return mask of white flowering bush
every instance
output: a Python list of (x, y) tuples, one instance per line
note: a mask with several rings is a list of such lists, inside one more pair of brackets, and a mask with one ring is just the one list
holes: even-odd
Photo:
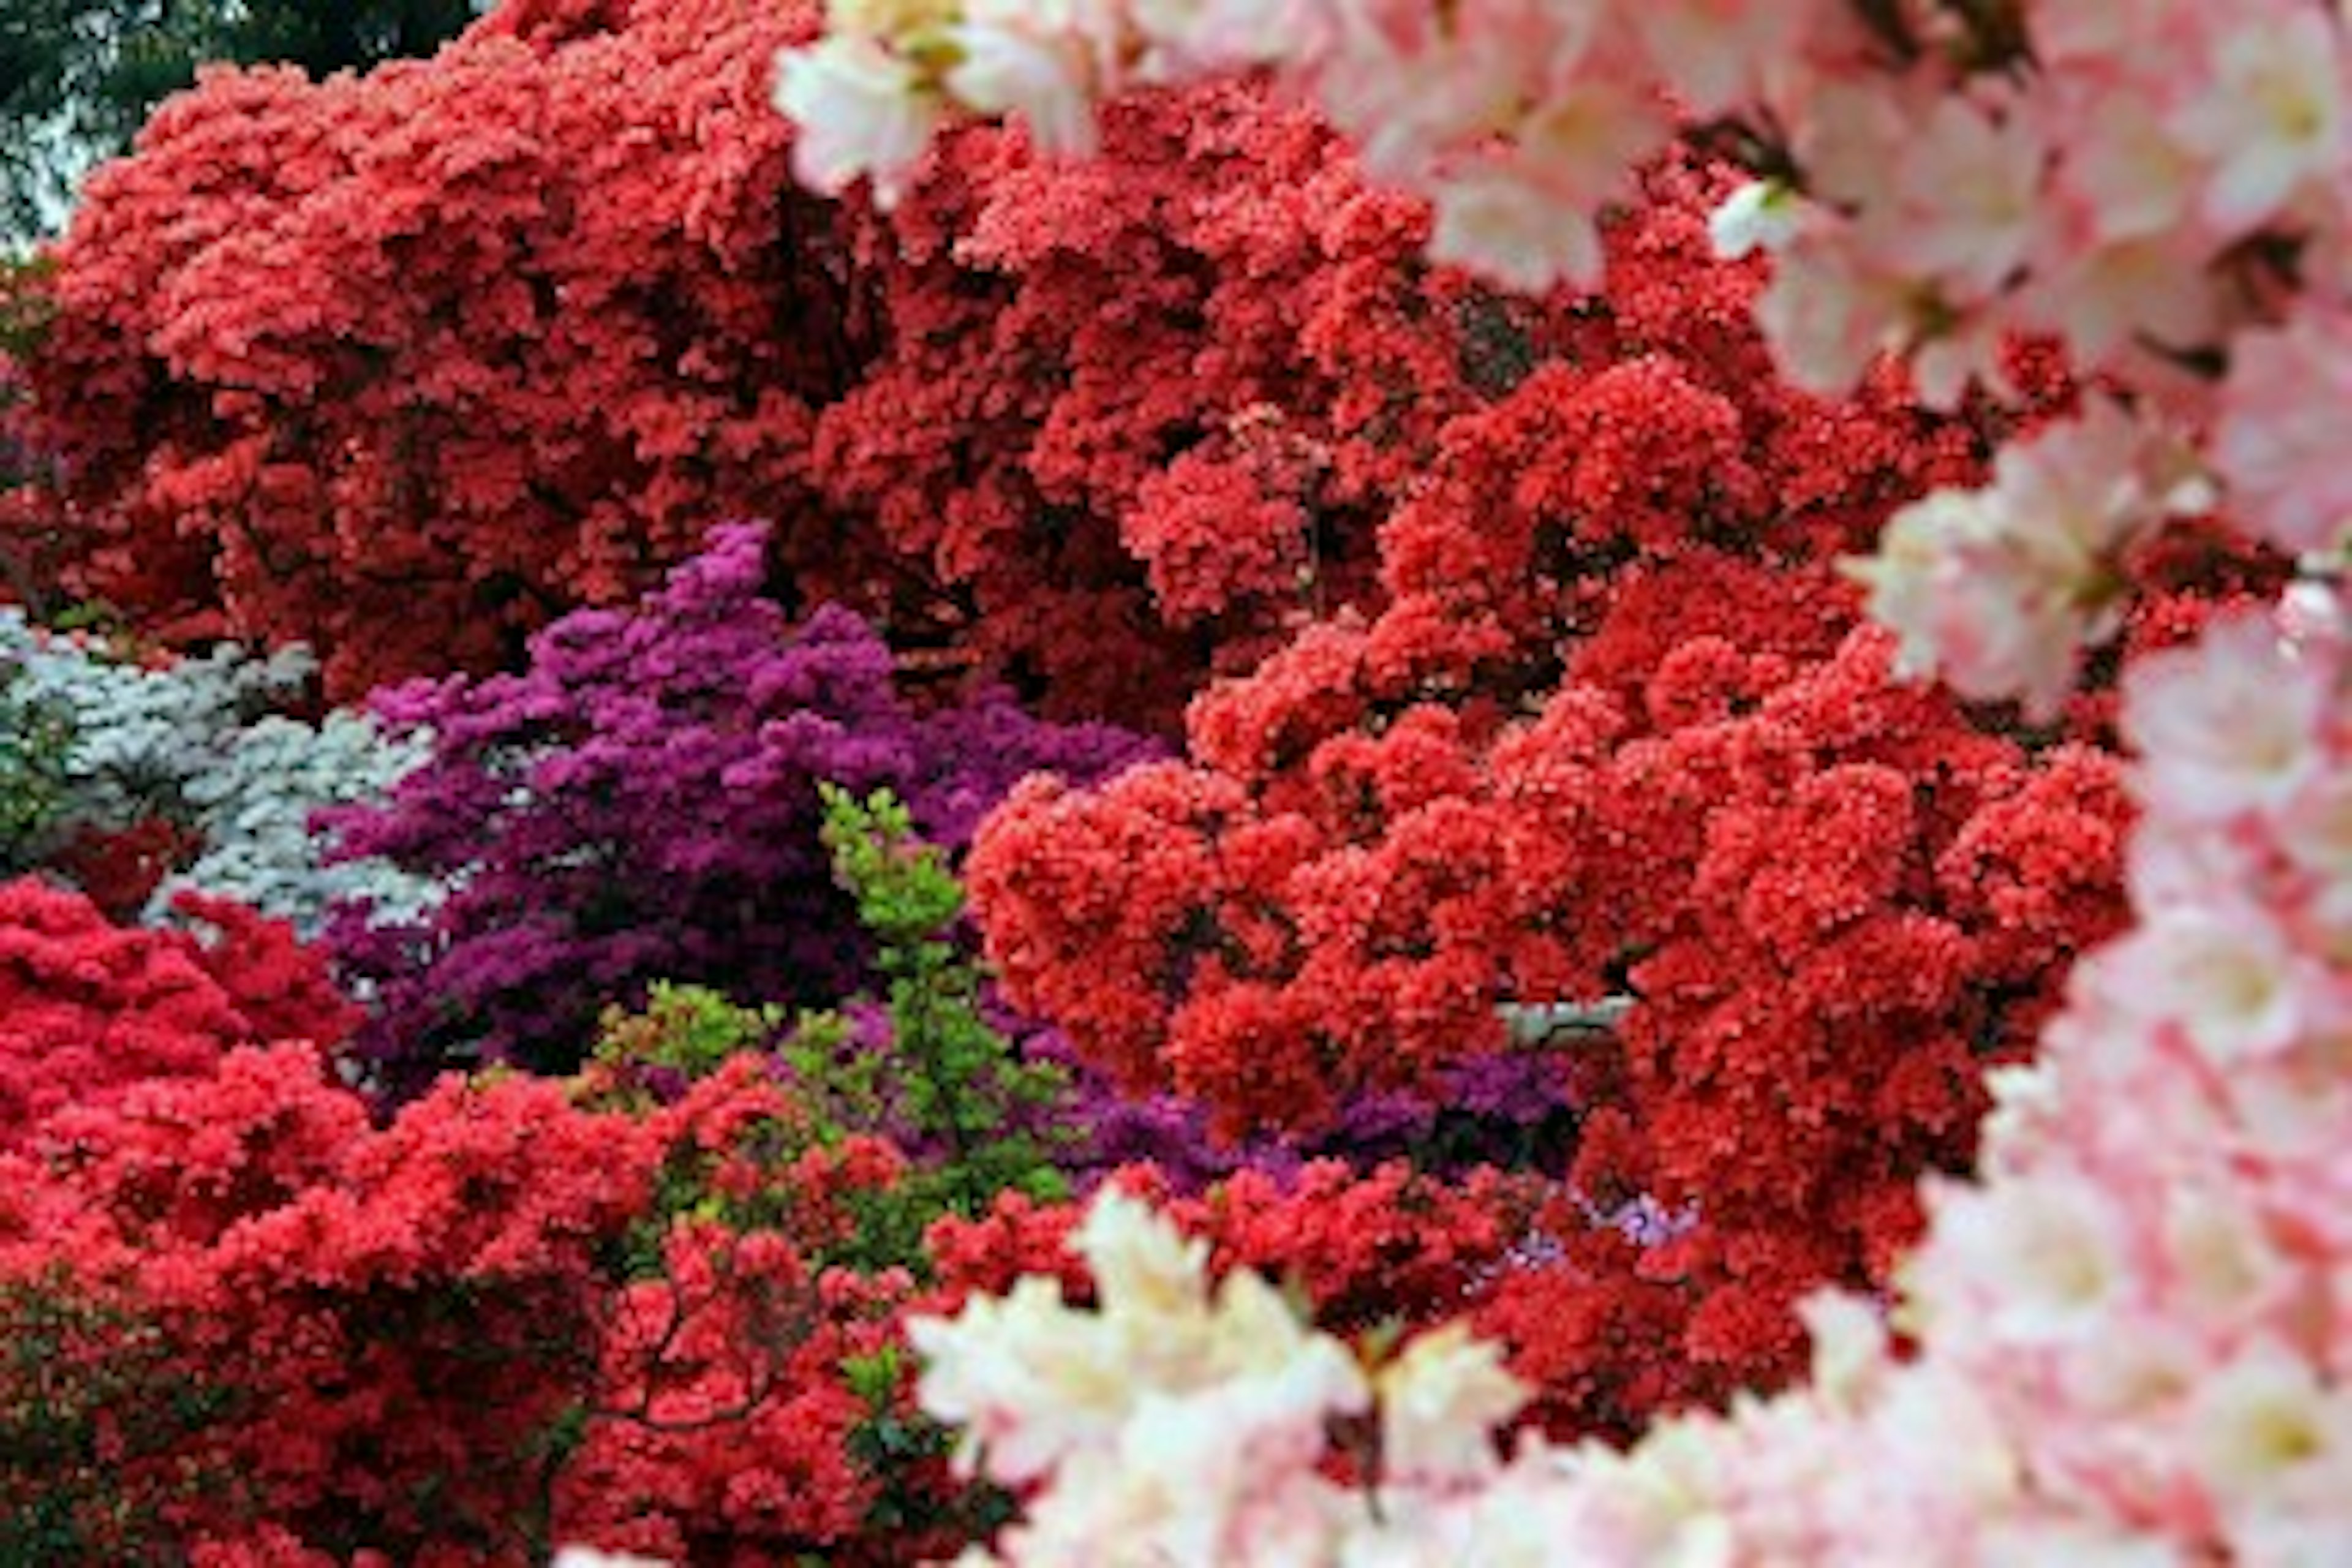
[(293, 647), (257, 659), (232, 646), (153, 667), (118, 657), (92, 641), (46, 632), (12, 609), (0, 609), (0, 658), (10, 739), (0, 762), (25, 809), (9, 819), (11, 868), (36, 866), (80, 832), (119, 832), (158, 817), (195, 832), (203, 846), (194, 862), (158, 885), (145, 912), (151, 922), (167, 919), (172, 898), (184, 889), (231, 898), (315, 935), (331, 901), (362, 895), (395, 914), (422, 910), (436, 896), (432, 885), (371, 860), (325, 866), (307, 824), (316, 809), (379, 795), (423, 759), (425, 741), (390, 741), (365, 716), (337, 710), (314, 724), (272, 710), (299, 694), (315, 667), (307, 650)]
[(150, 915), (158, 917), (183, 888), (231, 897), (264, 912), (289, 920), (305, 936), (316, 933), (331, 903), (364, 900), (377, 920), (407, 921), (423, 916), (440, 896), (436, 885), (373, 858), (322, 865), (320, 843), (309, 830), (310, 816), (322, 807), (380, 796), (422, 760), (426, 747), (413, 740), (389, 740), (366, 715), (337, 710), (314, 724), (273, 714), (226, 732), (215, 764), (186, 781), (182, 791), (205, 847), (194, 862), (157, 887)]

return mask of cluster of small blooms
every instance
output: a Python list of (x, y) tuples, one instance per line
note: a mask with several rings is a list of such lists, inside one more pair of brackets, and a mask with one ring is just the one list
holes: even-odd
[(51, 320), (26, 353), (35, 437), (72, 500), (10, 540), (52, 562), (66, 591), (122, 605), (151, 636), (304, 642), (318, 650), (330, 698), (351, 702), (384, 679), (446, 667), (495, 664), (554, 607), (640, 590), (716, 516), (797, 513), (803, 497), (779, 455), (805, 450), (812, 388), (837, 374), (843, 297), (814, 247), (779, 237), (828, 226), (809, 201), (781, 200), (786, 128), (761, 110), (764, 60), (814, 26), (814, 4), (504, 5), (436, 58), (314, 82), (293, 65), (215, 71), (152, 117), (138, 152), (92, 179), (43, 289)]
[(131, 1086), (203, 1074), (236, 1043), (304, 1038), (324, 1047), (340, 1042), (356, 1021), (356, 1011), (333, 990), (320, 955), (289, 940), (285, 929), (218, 901), (199, 906), (214, 931), (209, 941), (184, 931), (117, 928), (84, 897), (26, 878), (0, 884), (0, 1005), (9, 1023), (0, 1040), (0, 1152), (18, 1149), (48, 1116), (68, 1106), (95, 1111), (116, 1104)]
[[(1168, 1089), (1211, 1105), (1226, 1131), (1376, 1144), (1362, 1113), (1402, 1089), (1459, 1102), (1460, 1071), (1509, 1037), (1497, 1011), (1626, 989), (1639, 997), (1618, 1028), (1536, 1053), (1575, 1112), (1564, 1138), (1520, 1142), (1612, 1208), (1644, 1194), (1703, 1218), (1654, 1256), (1562, 1212), (1571, 1256), (1511, 1288), (1509, 1333), (1519, 1371), (1542, 1363), (1552, 1417), (1622, 1430), (1654, 1408), (1796, 1373), (1802, 1358), (1793, 1300), (1827, 1279), (1874, 1283), (1917, 1228), (1916, 1176), (1971, 1159), (1987, 1060), (2026, 1053), (2072, 956), (2121, 921), (2119, 841), (2130, 805), (2104, 759), (2069, 748), (2035, 749), (1937, 689), (1888, 689), (1895, 637), (1855, 626), (1861, 595), (1834, 569), (1903, 500), (1975, 468), (2004, 424), (1923, 411), (1893, 375), (1836, 403), (1787, 388), (1747, 321), (1758, 270), (1712, 258), (1704, 218), (1720, 172), (1685, 163), (1654, 167), (1608, 232), (1609, 287), (1583, 300), (1572, 348), (1445, 425), (1421, 481), (1376, 533), (1387, 604), (1316, 623), (1246, 676), (1214, 684), (1190, 707), (1190, 763), (1143, 766), (1091, 790), (1030, 783), (982, 828), (969, 864), (975, 907), (1011, 1003), (1053, 1019), (1077, 1055), (1136, 1097)], [(2137, 584), (2147, 563), (2126, 552), (2113, 571)]]
[(2352, 994), (2342, 960), (2352, 915), (2345, 784), (2352, 742), (2343, 716), (2352, 651), (2326, 594), (2305, 595), (2299, 637), (2286, 617), (2248, 613), (2217, 624), (2198, 647), (2151, 657), (2126, 678), (2126, 728), (2143, 752), (2136, 786), (2148, 807), (2129, 874), (2138, 928), (2080, 965), (2039, 1069), (2004, 1079), (1979, 1184), (1936, 1189), (1930, 1234), (1906, 1268), (1894, 1320), (1914, 1353), (1891, 1355), (1883, 1325), (1858, 1301), (1831, 1298), (1812, 1305), (1817, 1379), (1808, 1394), (1661, 1432), (1623, 1460), (1584, 1455), (1559, 1493), (1562, 1547), (1593, 1547), (1591, 1561), (1628, 1561), (1722, 1540), (1754, 1560), (1912, 1561), (1932, 1541), (1937, 1561), (2337, 1562), (2352, 1544), (2352, 1340), (2336, 1299), (2352, 1237), (2343, 1219), (2352, 1173), (2339, 1132), (2352, 1106), (2343, 1052)]
[(619, 604), (691, 552), (717, 518), (779, 519), (771, 580), (792, 605), (847, 604), (947, 671), (1013, 678), (1045, 711), (1169, 728), (1209, 670), (1242, 668), (1309, 611), (1373, 595), (1370, 528), (1425, 463), (1439, 426), (1555, 350), (1570, 309), (1504, 300), (1467, 273), (1422, 261), (1428, 216), (1408, 198), (1376, 192), (1328, 122), (1251, 83), (1169, 89), (1106, 115), (1099, 139), (1117, 173), (1041, 157), (1020, 132), (969, 126), (891, 214), (814, 199), (791, 184), (792, 129), (765, 104), (774, 49), (816, 32), (818, 0), (620, 0), (533, 5), (516, 0), (427, 61), (313, 83), (289, 68), (216, 73), (160, 110), (134, 153), (95, 174), (40, 292), (49, 328), (23, 352), (39, 483), (0, 500), (0, 562), (19, 595), (104, 598), (152, 637), (308, 643), (336, 702), (406, 676), (514, 668), (527, 634), (581, 604)]
[(356, 1015), (285, 926), (220, 900), (195, 900), (212, 936), (113, 925), (84, 897), (22, 878), (0, 890), (0, 1561), (499, 1565), (543, 1563), (545, 1536), (697, 1561), (705, 1552), (882, 1568), (953, 1551), (969, 1534), (941, 1444), (919, 1441), (896, 1320), (914, 1286), (906, 1270), (850, 1262), (870, 1198), (899, 1179), (904, 1162), (872, 1137), (819, 1142), (757, 1058), (741, 1055), (666, 1107), (583, 1105), (590, 1084), (451, 1076), (382, 1122), (329, 1064)]
[(119, 829), (155, 814), (179, 814), (179, 793), (189, 781), (220, 767), (236, 731), (272, 705), (299, 692), (315, 667), (305, 651), (290, 647), (258, 661), (226, 645), (204, 657), (174, 660), (157, 668), (112, 655), (86, 639), (55, 635), (29, 625), (19, 609), (0, 606), (0, 658), (16, 671), (12, 694), (58, 710), (74, 736), (67, 758), (76, 801), (69, 816), (74, 825)]
[[(1049, 146), (1081, 151), (1093, 103), (1143, 83), (1272, 65), (1314, 95), (1381, 178), (1425, 192), (1437, 205), (1437, 249), (1528, 288), (1598, 279), (1594, 212), (1623, 189), (1624, 171), (1692, 122), (1737, 132), (1778, 181), (1727, 212), (1727, 239), (1776, 238), (1786, 263), (1765, 312), (1795, 374), (1822, 388), (1851, 384), (1880, 348), (1917, 349), (1931, 396), (1956, 395), (1970, 374), (1994, 374), (1998, 330), (2019, 325), (2058, 333), (2101, 367), (2204, 345), (2242, 314), (2250, 241), (2340, 235), (2347, 142), (2346, 42), (2333, 16), (2291, 0), (2220, 14), (2185, 0), (2140, 0), (2089, 16), (2057, 6), (1860, 7), (1817, 0), (1759, 9), (1696, 0), (1629, 6), (1491, 4), (1457, 11), (1300, 0), (1280, 6), (937, 0), (930, 4), (835, 5), (829, 37), (780, 57), (778, 106), (814, 129), (795, 153), (804, 179), (828, 192), (869, 173), (886, 195), (898, 187), (950, 103), (984, 114), (1021, 113)], [(1036, 68), (992, 73), (971, 64), (1018, 48)]]
[[(1350, 1346), (1307, 1325), (1261, 1274), (1241, 1268), (1209, 1286), (1207, 1243), (1191, 1239), (1115, 1188), (1097, 1199), (1072, 1241), (1089, 1267), (1098, 1306), (1075, 1310), (1052, 1279), (1029, 1275), (1003, 1297), (973, 1296), (953, 1319), (911, 1318), (908, 1336), (929, 1361), (918, 1392), (927, 1410), (966, 1426), (961, 1461), (1006, 1484), (1041, 1484), (1024, 1520), (996, 1543), (1003, 1559), (974, 1551), (964, 1562), (1049, 1564), (1160, 1562), (1178, 1567), (1422, 1561), (1395, 1555), (1455, 1493), (1473, 1493), (1500, 1469), (1489, 1427), (1515, 1414), (1524, 1397), (1492, 1348), (1455, 1327), (1417, 1336), (1399, 1353), (1368, 1368)], [(1377, 1508), (1359, 1485), (1327, 1473), (1334, 1422), (1372, 1417), (1376, 1435), (1354, 1459), (1357, 1484), (1378, 1480)]]
[(718, 985), (743, 1002), (825, 1006), (867, 980), (871, 949), (820, 841), (820, 780), (861, 795), (887, 787), (905, 800), (924, 835), (949, 849), (1012, 781), (1034, 767), (1095, 781), (1153, 749), (1111, 725), (1052, 725), (1029, 717), (1000, 689), (925, 713), (898, 687), (892, 649), (858, 616), (829, 604), (794, 626), (766, 587), (767, 526), (731, 523), (633, 610), (576, 610), (533, 636), (524, 669), (488, 678), (424, 679), (378, 691), (373, 711), (396, 738), (427, 748), (427, 759), (381, 797), (326, 816), (335, 857), (378, 858), (450, 894), (403, 920), (361, 896), (335, 906), (328, 934), (344, 973), (374, 987), (373, 1015), (357, 1045), (379, 1088), (397, 1098), (417, 1091), (444, 1068), (483, 1059), (559, 1072), (577, 1067), (605, 1005), (635, 1003), (654, 979)]
[[(2138, 927), (2078, 966), (2039, 1066), (2003, 1075), (1979, 1182), (1931, 1187), (1932, 1229), (1901, 1274), (1892, 1321), (1908, 1344), (1898, 1355), (1882, 1313), (1856, 1297), (1822, 1296), (1808, 1305), (1815, 1378), (1802, 1392), (1660, 1425), (1630, 1453), (1526, 1444), (1510, 1464), (1457, 1470), (1466, 1484), (1433, 1500), (1381, 1482), (1377, 1516), (1333, 1489), (1315, 1418), (1360, 1414), (1380, 1381), (1293, 1331), (1271, 1337), (1291, 1359), (1236, 1367), (1184, 1361), (1165, 1401), (1132, 1394), (1113, 1368), (1156, 1392), (1159, 1364), (1121, 1339), (1112, 1307), (1081, 1326), (1036, 1279), (923, 1333), (929, 1407), (968, 1423), (989, 1464), (1045, 1485), (1003, 1548), (1016, 1563), (1072, 1563), (1167, 1515), (1213, 1535), (1171, 1538), (1168, 1561), (1436, 1564), (1476, 1541), (1479, 1562), (1647, 1562), (2338, 1561), (2352, 1544), (2352, 1338), (2336, 1299), (2351, 1241), (2352, 1165), (2340, 1134), (2352, 1108), (2342, 1044), (2352, 1023), (2352, 849), (2347, 843), (2352, 627), (2330, 592), (2309, 590), (2285, 616), (2253, 611), (2217, 621), (2197, 646), (2149, 657), (2126, 676), (2126, 729), (2143, 754), (2134, 784), (2147, 811), (2129, 873)], [(1381, 1387), (1388, 1449), (1485, 1455), (1488, 1426), (1513, 1410), (1486, 1363), (1456, 1362), (1413, 1395), (1431, 1427), (1401, 1439)], [(1097, 1275), (1135, 1277), (1129, 1253), (1154, 1258), (1153, 1300), (1199, 1318), (1198, 1258), (1108, 1202), (1085, 1237)], [(1270, 1436), (1243, 1472), (1143, 1463), (1138, 1441), (1160, 1453), (1262, 1412)], [(1157, 1319), (1160, 1345), (1194, 1342)], [(1378, 1551), (1356, 1540), (1379, 1518)], [(1135, 1363), (1097, 1363), (1115, 1344)]]
[(159, 884), (150, 902), (150, 918), (161, 918), (180, 891), (193, 889), (228, 897), (290, 922), (307, 937), (322, 931), (331, 906), (363, 898), (383, 919), (416, 919), (441, 900), (445, 889), (375, 858), (327, 861), (323, 841), (311, 832), (312, 819), (322, 810), (381, 798), (429, 755), (429, 745), (419, 737), (388, 737), (370, 715), (337, 709), (315, 723), (271, 713), (225, 736), (216, 764), (187, 780), (179, 792), (203, 846), (194, 860)]
[(316, 667), (299, 647), (257, 660), (228, 646), (203, 657), (148, 662), (116, 656), (96, 642), (40, 631), (12, 608), (0, 610), (0, 658), (14, 672), (11, 699), (56, 716), (67, 738), (57, 783), (60, 798), (37, 842), (13, 847), (10, 858), (21, 866), (53, 860), (69, 872), (89, 858), (74, 852), (99, 838), (119, 847), (151, 824), (167, 825), (173, 845), (189, 842), (194, 858), (147, 885), (145, 919), (163, 921), (180, 891), (194, 890), (235, 899), (311, 935), (321, 930), (330, 902), (363, 893), (399, 910), (429, 907), (437, 889), (374, 859), (329, 866), (308, 827), (313, 812), (377, 796), (425, 758), (421, 742), (388, 739), (367, 717), (335, 710), (315, 722), (268, 710), (299, 697)]

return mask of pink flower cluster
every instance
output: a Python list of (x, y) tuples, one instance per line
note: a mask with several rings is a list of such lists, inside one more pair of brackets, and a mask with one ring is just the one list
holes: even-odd
[(1274, 64), (1361, 147), (1369, 169), (1435, 202), (1437, 252), (1528, 288), (1598, 278), (1595, 210), (1624, 190), (1625, 171), (1693, 123), (1720, 134), (1788, 194), (1785, 269), (1766, 310), (1792, 373), (1826, 389), (1852, 383), (1882, 348), (1920, 352), (1923, 380), (1955, 395), (1971, 373), (1993, 373), (2000, 331), (2017, 325), (2054, 333), (2102, 368), (2207, 345), (2261, 306), (2261, 273), (2282, 264), (2254, 241), (2333, 239), (2343, 232), (2347, 50), (2331, 11), (2292, 0), (2218, 8), (2184, 0), (2136, 0), (2104, 6), (1780, 4), (1654, 0), (1640, 6), (1486, 0), (1451, 6), (1363, 0), (1293, 0), (1273, 6), (1197, 0), (933, 0), (832, 6), (831, 37), (782, 56), (778, 103), (814, 129), (796, 153), (803, 178), (827, 190), (870, 173), (886, 196), (906, 177), (947, 105), (1026, 117), (1048, 148), (1085, 150), (1090, 103), (1140, 84)]

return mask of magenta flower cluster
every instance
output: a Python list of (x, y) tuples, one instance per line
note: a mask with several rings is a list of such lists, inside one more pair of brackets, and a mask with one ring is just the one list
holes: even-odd
[(980, 817), (1024, 773), (1051, 770), (1076, 782), (1100, 780), (1154, 750), (1151, 742), (1105, 724), (1055, 725), (1031, 719), (997, 689), (928, 711), (901, 690), (884, 639), (850, 611), (825, 605), (794, 626), (766, 590), (764, 526), (730, 524), (637, 608), (575, 611), (535, 636), (520, 673), (415, 680), (380, 692), (373, 711), (389, 731), (429, 740), (430, 756), (381, 803), (325, 814), (338, 857), (376, 856), (443, 885), (447, 896), (428, 914), (401, 920), (355, 900), (331, 912), (328, 939), (346, 978), (371, 998), (371, 1021), (353, 1047), (375, 1089), (395, 1100), (420, 1091), (442, 1068), (500, 1061), (543, 1072), (574, 1068), (600, 1010), (617, 999), (634, 1004), (654, 978), (705, 984), (747, 1001), (819, 1005), (865, 987), (869, 951), (819, 842), (818, 780), (863, 793), (886, 786), (908, 803), (926, 839), (959, 849)]

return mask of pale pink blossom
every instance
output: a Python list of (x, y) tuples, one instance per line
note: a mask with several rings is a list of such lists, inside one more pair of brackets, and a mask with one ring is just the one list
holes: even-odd
[(1321, 100), (1336, 123), (1353, 135), (1363, 167), (1375, 176), (1420, 185), (1445, 154), (1507, 132), (1544, 90), (1545, 44), (1558, 42), (1549, 33), (1535, 38), (1493, 27), (1448, 26), (1420, 5), (1339, 5), (1331, 7), (1330, 55), (1318, 79)]
[(2200, 1474), (2228, 1525), (2239, 1530), (2265, 1518), (2324, 1510), (2339, 1514), (2352, 1493), (2352, 1392), (2322, 1377), (2308, 1357), (2274, 1339), (2258, 1339), (2221, 1366), (2208, 1369), (2192, 1396), (2192, 1426)]
[(1857, 216), (1857, 241), (1882, 267), (1935, 287), (1949, 300), (1975, 303), (2002, 288), (2021, 266), (2035, 237), (2049, 150), (2015, 95), (1939, 96), (1887, 152), (1888, 163), (1874, 173), (1871, 195)]
[(2018, 326), (2063, 339), (2085, 363), (2146, 369), (2148, 362), (2143, 351), (2189, 353), (2215, 341), (2223, 323), (2222, 304), (2204, 256), (2168, 233), (2095, 243), (2071, 237), (2041, 253), (2010, 306)]
[(1027, 125), (1036, 148), (1050, 155), (1078, 156), (1093, 152), (1096, 139), (1088, 61), (1070, 38), (1024, 27), (1001, 14), (1015, 8), (1001, 0), (990, 5), (975, 0), (964, 19), (944, 31), (955, 45), (955, 63), (944, 72), (944, 87), (961, 104), (987, 115), (1018, 115)]
[(1179, 82), (1215, 70), (1243, 68), (1269, 64), (1288, 55), (1302, 58), (1317, 52), (1310, 43), (1318, 20), (1313, 0), (1132, 0), (1131, 20), (1147, 47), (1135, 69), (1142, 80)]
[(2232, 509), (2265, 538), (2291, 552), (2334, 552), (2352, 539), (2352, 461), (2347, 461), (2347, 428), (2352, 426), (2352, 310), (2306, 300), (2280, 327), (2245, 331), (2235, 338), (2221, 395), (2221, 413), (2212, 446), (2212, 460), (2227, 487)]
[(2280, 809), (2330, 762), (2319, 722), (2335, 700), (2328, 673), (2294, 657), (2267, 614), (2241, 614), (2218, 619), (2195, 647), (2168, 650), (2141, 658), (2125, 674), (2122, 729), (2141, 757), (2136, 790), (2153, 808), (2190, 822)]
[(1465, 1327), (1454, 1323), (1417, 1337), (1396, 1360), (1381, 1369), (1373, 1384), (1381, 1421), (1383, 1474), (1395, 1480), (1440, 1482), (1479, 1479), (1499, 1468), (1490, 1432), (1517, 1413), (1528, 1392), (1506, 1372), (1496, 1346), (1473, 1338)]
[(2333, 962), (2352, 966), (2352, 772), (2333, 768), (2310, 779), (2284, 805), (2276, 823), (2280, 850), (2305, 880), (2301, 899), (2290, 913), (2313, 950)]
[(1536, 173), (1537, 189), (1551, 206), (1589, 213), (1626, 188), (1629, 166), (1662, 148), (1672, 134), (1674, 124), (1645, 84), (1593, 72), (1554, 86), (1512, 131), (1518, 155)]
[(2057, 161), (2052, 178), (2052, 194), (2070, 221), (2068, 226), (2082, 244), (2106, 245), (2170, 233), (2190, 222), (2199, 196), (2200, 164), (2193, 152), (2179, 142), (2167, 123), (2170, 104), (2158, 93), (2161, 84), (2133, 79), (2084, 81), (2080, 73), (2056, 83), (2042, 101), (2055, 121), (2051, 140)]
[(2346, 63), (2341, 23), (2329, 6), (2274, 7), (2258, 22), (2220, 28), (2210, 79), (2190, 79), (2170, 119), (2177, 136), (2210, 168), (2200, 205), (2208, 222), (2223, 236), (2239, 236), (2269, 221), (2307, 184), (2334, 184), (2344, 177)]
[(1439, 182), (1434, 189), (1435, 222), (1429, 251), (1433, 259), (1474, 268), (1513, 287), (1537, 292), (1562, 280), (1590, 284), (1599, 279), (1602, 258), (1597, 232), (1590, 216), (1528, 199), (1532, 175), (1523, 167), (1496, 159), (1465, 168)]
[(957, 1456), (958, 1469), (1013, 1484), (1045, 1476), (1070, 1456), (1097, 1447), (1113, 1437), (1132, 1407), (1137, 1381), (1124, 1357), (1129, 1346), (1102, 1319), (1067, 1311), (1053, 1281), (1034, 1276), (1023, 1279), (1002, 1299), (975, 1294), (952, 1320), (919, 1316), (908, 1320), (908, 1340), (924, 1361), (917, 1394), (926, 1411), (966, 1427)]
[(2152, 1023), (2168, 1019), (2182, 1028), (2200, 1050), (2223, 1065), (2286, 1050), (2336, 1011), (2326, 974), (2300, 956), (2287, 936), (2259, 905), (2232, 903), (2175, 904), (2149, 913), (2113, 952), (2118, 979)]
[(941, 109), (935, 94), (923, 85), (914, 67), (877, 39), (864, 35), (835, 34), (806, 47), (782, 50), (776, 62), (775, 106), (798, 127), (793, 151), (794, 176), (812, 191), (836, 195), (861, 176), (871, 176), (876, 202), (886, 208), (896, 203), (933, 133)]
[(1726, 112), (1757, 95), (1760, 73), (1772, 62), (1793, 52), (1815, 25), (1824, 6), (1820, 0), (1781, 0), (1767, 5), (1747, 0), (1649, 0), (1643, 5), (1626, 7), (1654, 72), (1675, 90), (1690, 112), (1702, 118)]
[(1918, 321), (1918, 293), (1907, 280), (1877, 268), (1854, 242), (1850, 226), (1818, 207), (1800, 206), (1776, 253), (1772, 276), (1757, 306), (1757, 320), (1782, 374), (1800, 389), (1827, 396), (1849, 395), (1879, 353), (1907, 345)]
[(2075, 1342), (2100, 1334), (2129, 1287), (2130, 1213), (2113, 1195), (2070, 1172), (2050, 1171), (2032, 1180), (1935, 1188), (1930, 1193), (1935, 1238), (1906, 1264), (1903, 1272), (1904, 1325), (1932, 1335), (1988, 1336), (2016, 1345)]
[(1185, 1237), (1144, 1203), (1115, 1189), (1106, 1189), (1092, 1205), (1072, 1241), (1096, 1278), (1108, 1316), (1190, 1319), (1204, 1315), (1209, 1301), (1206, 1279), (1207, 1243)]
[(2132, 535), (2202, 499), (2192, 472), (2161, 433), (2146, 428), (2117, 404), (2093, 400), (2080, 418), (2002, 452), (1990, 488), (1972, 492), (1940, 490), (1898, 510), (1882, 534), (1878, 554), (1848, 567), (1872, 592), (1870, 613), (1902, 637), (1901, 667), (1906, 674), (1936, 672), (1964, 695), (1980, 699), (2019, 698), (2033, 716), (2049, 717), (2071, 687), (2080, 646), (2110, 635), (2116, 590), (2115, 554)]

